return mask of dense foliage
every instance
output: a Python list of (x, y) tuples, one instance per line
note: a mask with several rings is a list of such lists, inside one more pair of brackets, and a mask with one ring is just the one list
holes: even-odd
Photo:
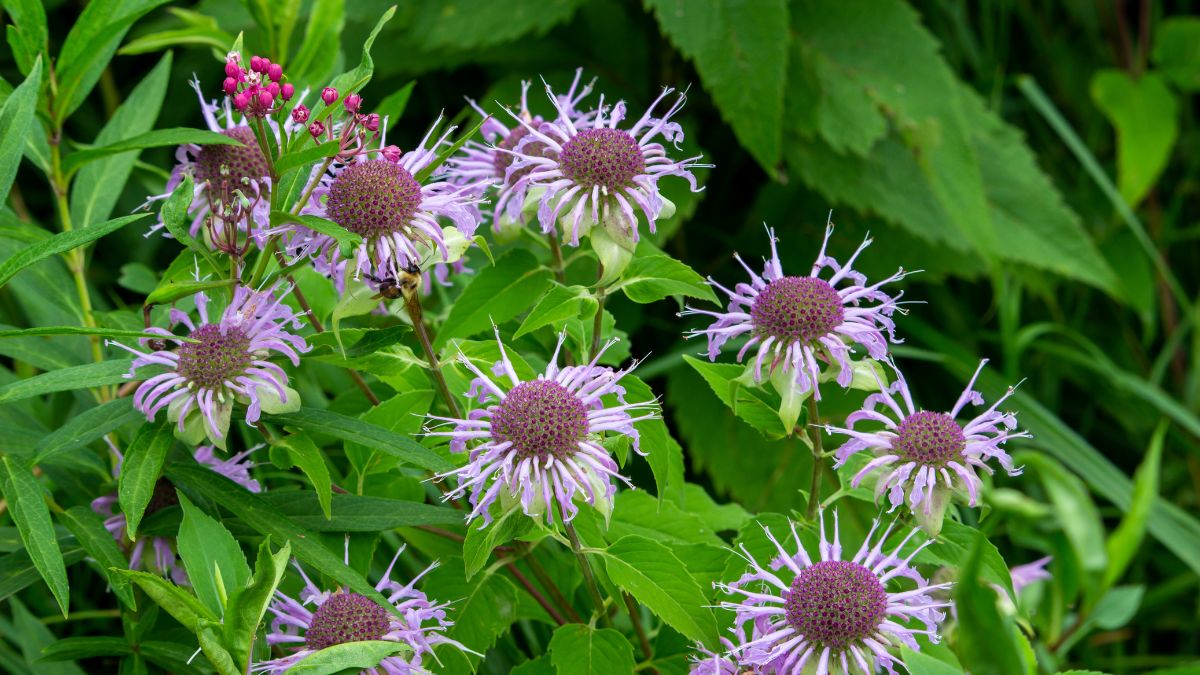
[(939, 673), (1188, 672), (1199, 667), (1200, 314), (1196, 260), (1194, 91), (1200, 90), (1200, 21), (1152, 3), (650, 0), (380, 2), (376, 0), (2, 1), (9, 49), (0, 66), (0, 670), (16, 673), (768, 673), (882, 672)]

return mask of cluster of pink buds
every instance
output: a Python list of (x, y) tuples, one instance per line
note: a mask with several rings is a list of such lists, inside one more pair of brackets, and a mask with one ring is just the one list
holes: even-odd
[[(362, 113), (363, 97), (353, 92), (343, 99), (343, 106), (349, 119), (343, 124), (337, 126), (341, 132), (337, 138), (343, 149), (338, 156), (346, 159), (364, 151), (368, 134), (378, 134), (382, 121), (378, 113)], [(319, 140), (324, 137), (334, 141), (335, 127), (332, 123), (328, 126), (319, 119), (310, 121), (311, 110), (302, 104), (297, 104), (291, 112), (291, 119), (298, 124), (307, 124), (308, 131), (314, 138)], [(335, 87), (325, 87), (320, 94), (320, 100), (327, 106), (333, 106), (341, 97)]]
[(224, 92), (231, 98), (233, 105), (238, 111), (250, 116), (263, 117), (273, 114), (279, 110), (282, 102), (290, 100), (294, 94), (294, 85), (282, 82), (284, 76), (281, 66), (264, 57), (251, 56), (249, 71), (241, 65), (241, 56), (234, 51), (228, 55), (225, 67), (226, 78), (223, 83)]

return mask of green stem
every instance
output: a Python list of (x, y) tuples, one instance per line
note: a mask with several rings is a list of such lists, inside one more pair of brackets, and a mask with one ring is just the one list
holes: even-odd
[[(310, 198), (312, 193), (320, 180), (312, 180), (299, 199), (292, 207), (290, 211), (291, 215), (297, 215)], [(323, 164), (320, 171), (315, 175), (323, 176), (333, 161), (333, 158), (327, 158)]]
[[(596, 292), (597, 307), (593, 325), (593, 332), (590, 350), (588, 357), (594, 359), (600, 348), (602, 336), (602, 329), (604, 309), (607, 289), (601, 285)], [(598, 279), (603, 278), (603, 264), (598, 262)]]
[(425, 323), (418, 288), (405, 291), (404, 297), (406, 308), (412, 321), (415, 333), (421, 345), (436, 385), (453, 418), (461, 418), (462, 414), (456, 400), (452, 395), (442, 372), (439, 361), (433, 348), (433, 336)]
[[(622, 593), (632, 623), (640, 644), (646, 662), (653, 662), (653, 651), (641, 620), (641, 617), (636, 604), (628, 593)], [(658, 672), (654, 669), (649, 667), (649, 672), (653, 674)]]
[(815, 518), (820, 500), (820, 491), (822, 466), (824, 459), (820, 429), (816, 426), (820, 421), (815, 389), (808, 398), (806, 403), (808, 412), (807, 428), (812, 444), (813, 463), (808, 502), (806, 512), (806, 518), (811, 521)]
[(599, 615), (602, 625), (606, 627), (612, 627), (608, 616), (607, 608), (596, 582), (589, 562), (583, 552), (581, 543), (575, 530), (571, 523), (566, 523), (565, 527), (571, 546), (582, 572), (589, 593)]
[(533, 553), (526, 544), (527, 551), (523, 558), (538, 581), (550, 594), (556, 603), (561, 606), (571, 621), (577, 623), (582, 623), (582, 619), (572, 605), (562, 593)]
[(565, 268), (561, 247), (556, 232), (552, 232), (545, 235), (549, 244), (554, 264), (553, 269), (556, 280), (561, 284), (566, 285)]

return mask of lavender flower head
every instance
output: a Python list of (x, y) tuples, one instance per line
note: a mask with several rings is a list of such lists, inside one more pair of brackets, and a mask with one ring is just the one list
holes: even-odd
[[(729, 295), (730, 301), (725, 313), (688, 307), (680, 315), (704, 315), (717, 319), (709, 327), (688, 332), (687, 337), (707, 336), (709, 360), (716, 360), (723, 345), (732, 338), (744, 335), (749, 337), (736, 356), (739, 362), (753, 349), (757, 352), (753, 365), (755, 382), (761, 381), (764, 362), (770, 376), (778, 370), (791, 378), (795, 393), (811, 392), (820, 401), (821, 362), (838, 365), (837, 384), (849, 387), (855, 377), (851, 356), (852, 342), (864, 347), (869, 357), (878, 360), (887, 357), (888, 339), (897, 344), (892, 316), (899, 308), (901, 292), (891, 297), (879, 289), (886, 284), (900, 280), (907, 275), (903, 270), (870, 286), (865, 276), (851, 267), (859, 254), (872, 242), (868, 237), (843, 265), (825, 253), (833, 229), (831, 224), (826, 229), (821, 249), (808, 276), (785, 276), (777, 251), (777, 239), (773, 229), (768, 228), (772, 256), (765, 262), (763, 275), (759, 276), (735, 253), (735, 258), (749, 274), (751, 283), (739, 283), (731, 290), (709, 278), (709, 284)], [(833, 271), (827, 280), (818, 276), (826, 267)]]
[(437, 566), (436, 562), (407, 584), (391, 580), (391, 572), (404, 547), (400, 548), (375, 589), (386, 596), (396, 613), (363, 595), (345, 590), (326, 591), (315, 585), (299, 565), (295, 565), (305, 583), (298, 600), (278, 591), (268, 609), (274, 616), (266, 638), (268, 644), (295, 650), (288, 655), (252, 664), (250, 673), (284, 674), (317, 651), (344, 643), (372, 640), (396, 642), (402, 647), (396, 654), (386, 657), (376, 667), (360, 671), (365, 674), (413, 675), (430, 673), (421, 665), (427, 655), (433, 655), (434, 646), (445, 644), (470, 652), (465, 646), (443, 635), (454, 623), (447, 618), (448, 603), (435, 603), (415, 587), (418, 580)]
[(406, 270), (423, 266), (426, 256), (444, 262), (453, 262), (452, 246), (439, 219), (448, 219), (467, 240), (473, 235), (481, 217), (476, 205), (479, 200), (473, 188), (441, 180), (418, 182), (415, 176), (436, 159), (436, 151), (453, 131), (452, 126), (431, 146), (429, 140), (440, 119), (413, 150), (390, 160), (385, 153), (366, 153), (345, 164), (336, 164), (319, 178), (310, 200), (300, 213), (325, 218), (362, 237), (362, 244), (349, 256), (343, 255), (336, 239), (326, 234), (298, 226), (291, 234), (288, 246), (294, 256), (313, 256), (317, 270), (330, 275), (342, 273), (345, 261), (353, 266), (355, 278), (395, 280)]
[[(764, 531), (779, 553), (765, 568), (742, 545), (742, 553), (751, 567), (737, 582), (715, 586), (740, 599), (722, 602), (720, 606), (735, 612), (735, 627), (750, 630), (749, 639), (740, 641), (729, 654), (741, 666), (765, 673), (799, 673), (815, 664), (815, 674), (862, 672), (873, 673), (879, 667), (894, 675), (896, 661), (887, 648), (904, 645), (917, 651), (916, 635), (924, 634), (933, 642), (940, 640), (937, 630), (950, 603), (935, 601), (934, 592), (950, 587), (949, 583), (932, 585), (910, 565), (914, 556), (932, 541), (926, 541), (902, 559), (900, 551), (917, 530), (913, 530), (888, 555), (881, 550), (892, 528), (890, 524), (874, 544), (870, 543), (880, 522), (876, 519), (864, 542), (851, 559), (843, 561), (836, 511), (834, 515), (834, 540), (828, 542), (822, 511), (820, 523), (819, 559), (813, 560), (805, 550), (792, 522), (793, 553), (764, 526)], [(908, 590), (888, 590), (902, 576)]]
[[(846, 428), (826, 426), (827, 432), (851, 438), (836, 451), (835, 467), (841, 467), (854, 454), (866, 450), (875, 455), (850, 481), (856, 487), (866, 475), (879, 468), (889, 472), (876, 485), (877, 499), (886, 490), (893, 510), (907, 499), (910, 509), (929, 514), (935, 509), (935, 489), (940, 484), (951, 490), (955, 476), (968, 491), (970, 506), (976, 506), (982, 481), (975, 471), (995, 472), (987, 461), (994, 458), (1011, 477), (1022, 473), (1001, 446), (1009, 439), (1032, 437), (1026, 432), (1014, 431), (1017, 423), (1015, 414), (1000, 412), (997, 408), (1015, 391), (1011, 387), (984, 412), (961, 425), (956, 419), (967, 404), (984, 405), (984, 400), (980, 392), (973, 390), (974, 383), (987, 361), (983, 360), (949, 413), (918, 410), (902, 373), (891, 364), (897, 379), (890, 387), (880, 382), (880, 392), (867, 396), (863, 408), (847, 417)], [(860, 431), (853, 427), (863, 421), (882, 423), (884, 427), (877, 431)]]
[[(470, 411), (466, 419), (429, 416), (454, 429), (428, 431), (427, 435), (449, 437), (451, 451), (462, 452), (471, 444), (468, 464), (436, 478), (457, 477), (458, 485), (446, 495), (447, 499), (461, 497), (469, 491), (472, 508), (466, 520), (482, 516), (485, 522), (491, 522), (490, 506), (499, 498), (504, 508), (518, 501), (525, 514), (552, 522), (556, 504), (564, 522), (570, 522), (579, 511), (573, 500), (579, 497), (608, 515), (616, 489), (613, 477), (633, 487), (600, 441), (606, 432), (631, 438), (633, 450), (641, 454), (635, 422), (658, 417), (654, 401), (627, 403), (619, 381), (637, 365), (621, 370), (596, 365), (601, 356), (615, 341), (608, 342), (587, 365), (558, 367), (558, 356), (566, 335), (561, 335), (546, 371), (535, 380), (520, 381), (496, 331), (501, 357), (493, 369), (494, 381), (461, 354), (458, 360), (476, 376), (466, 395), (488, 405)], [(603, 400), (611, 394), (616, 403)]]
[[(515, 156), (511, 153), (529, 133), (529, 129), (521, 123), (507, 126), (484, 111), (475, 101), (468, 99), (468, 103), (485, 119), (480, 130), (485, 142), (468, 141), (458, 155), (447, 161), (447, 180), (456, 184), (472, 186), (480, 195), (493, 185), (501, 187), (491, 212), (494, 230), (502, 230), (502, 220), (519, 223), (529, 181), (521, 181), (533, 170), (533, 166), (510, 172)], [(591, 93), (594, 81), (580, 87), (583, 68), (578, 68), (568, 92), (558, 97), (562, 110), (574, 120), (582, 116), (578, 109), (579, 103)], [(518, 118), (536, 129), (547, 121), (529, 112), (527, 96), (531, 81), (522, 81)], [(526, 153), (544, 156), (552, 150), (543, 143), (533, 142), (524, 149)]]
[[(133, 543), (130, 552), (130, 569), (138, 570), (147, 568), (180, 584), (187, 584), (187, 576), (183, 566), (177, 562), (172, 538), (155, 536), (147, 537), (142, 536)], [(252, 492), (261, 492), (261, 485), (249, 475), (249, 470), (254, 465), (246, 459), (261, 446), (256, 446), (224, 459), (217, 456), (212, 446), (201, 446), (195, 450), (194, 457), (197, 462), (236, 482)], [(105, 517), (104, 526), (117, 542), (123, 545), (127, 542), (127, 522), (125, 514), (118, 511), (119, 505), (118, 495), (113, 493), (94, 499), (91, 504), (93, 511)], [(161, 510), (179, 504), (178, 496), (173, 485), (164, 478), (159, 478), (150, 501), (144, 513), (145, 518)], [(119, 477), (123, 456), (115, 447), (111, 448), (118, 458), (114, 471), (114, 478)], [(146, 560), (146, 545), (149, 540), (152, 553), (151, 560)]]
[[(193, 342), (184, 342), (167, 330), (155, 326), (146, 330), (163, 335), (162, 339), (140, 339), (139, 343), (150, 351), (145, 352), (114, 342), (136, 356), (126, 378), (134, 379), (141, 368), (156, 366), (164, 370), (145, 379), (138, 387), (133, 398), (134, 407), (143, 412), (151, 422), (165, 406), (170, 420), (177, 423), (179, 432), (188, 442), (197, 442), (205, 436), (219, 447), (224, 447), (234, 400), (247, 404), (246, 421), (253, 425), (264, 411), (272, 414), (293, 411), (300, 406), (299, 395), (288, 386), (288, 376), (281, 367), (269, 360), (273, 353), (284, 355), (295, 365), (299, 365), (299, 354), (310, 349), (303, 338), (288, 331), (288, 323), (294, 329), (300, 327), (299, 315), (282, 303), (285, 292), (276, 297), (272, 289), (255, 291), (239, 286), (234, 292), (231, 302), (218, 319), (210, 321), (207, 295), (199, 292), (195, 297), (200, 322), (194, 322), (186, 313), (174, 308), (170, 312), (171, 325), (183, 324)], [(173, 351), (166, 347), (171, 341), (179, 346)]]
[[(689, 675), (740, 675), (736, 660), (729, 655), (738, 643), (723, 637), (719, 639), (726, 652), (714, 652), (707, 649), (703, 644), (697, 643), (695, 647), (696, 651), (690, 658)], [(730, 629), (740, 640), (744, 642), (744, 631), (736, 629)]]
[(1019, 593), (1021, 589), (1038, 581), (1050, 579), (1052, 575), (1044, 568), (1053, 560), (1053, 556), (1046, 556), (1038, 560), (1011, 568), (1010, 572), (1014, 593)]
[[(210, 240), (221, 237), (226, 221), (237, 230), (261, 240), (269, 227), (271, 179), (267, 160), (252, 129), (243, 115), (234, 113), (229, 97), (222, 102), (206, 100), (197, 79), (190, 83), (198, 95), (203, 116), (208, 129), (238, 141), (242, 145), (181, 145), (176, 152), (176, 165), (172, 170), (163, 193), (148, 198), (147, 205), (168, 198), (189, 174), (194, 179), (194, 192), (189, 212), (192, 217), (188, 232), (194, 237), (201, 238), (203, 227)], [(269, 118), (264, 120), (266, 129), (278, 139), (288, 137), (299, 127), (288, 120), (280, 124)], [(164, 226), (161, 218), (146, 235), (162, 230)]]
[(544, 233), (555, 233), (556, 223), (563, 229), (560, 236), (574, 246), (596, 224), (603, 224), (615, 240), (639, 240), (637, 209), (644, 215), (652, 233), (668, 202), (661, 196), (657, 183), (662, 177), (672, 175), (686, 179), (694, 193), (702, 190), (691, 170), (712, 165), (697, 163), (701, 156), (677, 160), (670, 158), (663, 144), (654, 140), (660, 136), (677, 147), (684, 135), (679, 124), (669, 120), (683, 107), (686, 97), (682, 92), (660, 119), (653, 116), (657, 104), (674, 91), (667, 87), (634, 124), (627, 129), (617, 128), (626, 118), (626, 105), (622, 100), (607, 110), (602, 96), (596, 111), (581, 116), (547, 85), (545, 90), (559, 113), (555, 120), (537, 125), (510, 111), (525, 133), (511, 150), (513, 161), (506, 167), (504, 188), (497, 202), (522, 201), (518, 196), (535, 187), (542, 190), (536, 215)]

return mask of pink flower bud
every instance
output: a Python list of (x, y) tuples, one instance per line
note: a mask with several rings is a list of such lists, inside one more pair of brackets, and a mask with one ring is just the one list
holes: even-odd
[(281, 80), (283, 73), (281, 65), (272, 63), (269, 66), (266, 71), (269, 78), (274, 81), (277, 82)]
[(223, 82), (223, 89), (227, 95), (233, 95), (237, 93), (238, 82), (234, 77), (227, 77)]
[(344, 101), (344, 105), (346, 110), (351, 113), (357, 113), (361, 106), (363, 98), (356, 94), (349, 94)]
[(290, 100), (293, 96), (294, 92), (294, 87), (291, 83), (286, 83), (281, 86), (280, 90), (280, 94), (283, 100), (286, 101)]
[[(304, 105), (299, 104), (292, 111), (291, 116), (294, 122), (299, 123), (305, 123), (309, 118), (310, 111)], [(285, 87), (291, 85), (285, 85)]]
[(369, 131), (374, 132), (379, 130), (381, 119), (379, 115), (374, 112), (363, 117), (362, 122), (363, 126)]
[(280, 87), (277, 83), (272, 82), (266, 87), (266, 91), (270, 93), (273, 98), (279, 95), (280, 91)]
[(243, 112), (249, 104), (249, 98), (246, 93), (240, 93), (233, 97), (233, 104), (236, 109)]
[(309, 127), (309, 131), (314, 138), (319, 138), (324, 132), (324, 126), (319, 120), (313, 122)]
[(257, 99), (260, 106), (264, 108), (269, 108), (272, 106), (275, 97), (268, 91), (260, 91), (257, 96)]
[(382, 154), (385, 159), (393, 163), (397, 163), (400, 160), (402, 153), (399, 147), (394, 145), (389, 145), (382, 149)]
[(266, 68), (267, 60), (259, 56), (256, 55), (251, 57), (251, 70), (260, 73), (264, 72)]
[(243, 75), (243, 71), (235, 60), (230, 60), (226, 62), (224, 72), (228, 77), (237, 79)]
[(322, 90), (321, 97), (322, 101), (327, 105), (333, 104), (338, 98), (338, 93), (336, 89), (331, 87), (327, 87)]

